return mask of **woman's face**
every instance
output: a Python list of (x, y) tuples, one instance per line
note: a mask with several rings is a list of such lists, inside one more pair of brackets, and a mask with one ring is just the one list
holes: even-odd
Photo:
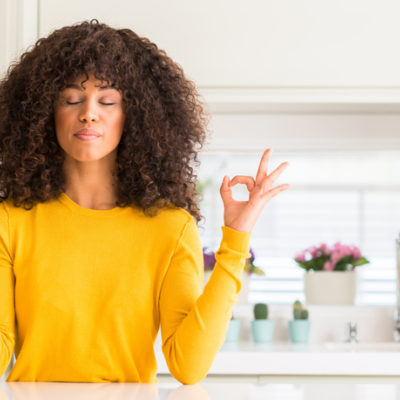
[(116, 152), (122, 133), (125, 119), (125, 115), (123, 111), (122, 96), (118, 90), (109, 86), (104, 82), (95, 79), (93, 75), (89, 75), (89, 79), (81, 85), (84, 76), (78, 78), (75, 82), (71, 82), (60, 94), (54, 106), (55, 126), (58, 143), (65, 152), (66, 156), (82, 162), (94, 161), (106, 158), (115, 160)]

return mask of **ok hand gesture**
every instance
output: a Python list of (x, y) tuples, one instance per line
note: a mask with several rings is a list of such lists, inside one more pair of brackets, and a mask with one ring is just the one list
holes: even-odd
[[(267, 169), (269, 158), (271, 153), (271, 149), (267, 149), (263, 154), (257, 173), (256, 179), (250, 176), (236, 176), (231, 180), (225, 175), (220, 189), (220, 193), (224, 206), (224, 225), (233, 229), (244, 232), (251, 232), (261, 212), (268, 201), (279, 193), (291, 187), (287, 184), (280, 185), (274, 188), (272, 186), (276, 180), (289, 164), (288, 162), (283, 162), (268, 176)], [(249, 197), (248, 201), (237, 201), (233, 199), (232, 194), (231, 187), (239, 183), (246, 184), (249, 193)]]

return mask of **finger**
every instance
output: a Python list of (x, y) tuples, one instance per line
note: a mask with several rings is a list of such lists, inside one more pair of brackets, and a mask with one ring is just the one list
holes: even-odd
[(229, 202), (233, 200), (232, 193), (232, 192), (229, 186), (229, 177), (225, 176), (224, 176), (220, 189), (220, 193), (223, 203), (226, 204), (226, 202)]
[(256, 183), (258, 183), (262, 181), (264, 177), (267, 173), (267, 170), (269, 158), (272, 151), (271, 147), (263, 153), (259, 166), (256, 177)]
[(284, 170), (286, 170), (289, 165), (289, 162), (282, 162), (268, 177), (267, 175), (266, 182), (267, 180), (271, 187), (273, 184), (281, 174)]
[(233, 186), (237, 184), (238, 183), (242, 184), (246, 184), (248, 190), (250, 191), (254, 188), (255, 184), (254, 178), (250, 176), (236, 176), (230, 181), (229, 186)]
[(267, 196), (268, 200), (271, 199), (281, 192), (286, 190), (290, 188), (291, 186), (288, 184), (283, 184), (271, 189), (267, 192)]

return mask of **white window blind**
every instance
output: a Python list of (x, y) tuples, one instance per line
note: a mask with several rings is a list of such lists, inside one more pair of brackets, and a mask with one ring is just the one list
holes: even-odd
[[(275, 153), (271, 156), (269, 173), (285, 160), (291, 164), (275, 184), (290, 183), (292, 187), (267, 203), (252, 233), (251, 246), (255, 254), (255, 264), (264, 270), (265, 277), (255, 276), (251, 278), (249, 299), (251, 303), (262, 301), (271, 304), (289, 304), (298, 299), (303, 300), (303, 271), (293, 260), (294, 255), (305, 248), (324, 242), (331, 245), (337, 241), (358, 246), (371, 263), (358, 268), (359, 286), (357, 304), (384, 305), (395, 305), (395, 280), (396, 276), (395, 239), (400, 231), (400, 152), (354, 152)], [(199, 227), (203, 245), (217, 251), (223, 222), (223, 204), (219, 192), (223, 176), (248, 175), (255, 177), (263, 150), (258, 153), (222, 152), (204, 153), (200, 156), (199, 180), (205, 185), (200, 206), (205, 219)], [(233, 187), (233, 197), (238, 200), (246, 200), (248, 191), (243, 184)]]

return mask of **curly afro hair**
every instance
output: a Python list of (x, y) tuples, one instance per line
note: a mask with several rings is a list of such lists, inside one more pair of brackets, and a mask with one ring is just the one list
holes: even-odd
[(168, 57), (166, 53), (146, 38), (139, 36), (130, 29), (116, 29), (92, 19), (53, 31), (48, 37), (39, 39), (31, 49), (22, 54), (17, 62), (11, 64), (0, 84), (0, 202), (11, 197), (15, 206), (30, 209), (37, 203), (56, 199), (65, 189), (65, 179), (63, 168), (64, 154), (56, 138), (54, 119), (54, 103), (66, 85), (82, 76), (93, 74), (95, 78), (110, 83), (121, 92), (124, 106), (125, 124), (117, 151), (116, 180), (117, 206), (124, 207), (131, 205), (140, 207), (146, 215), (153, 216), (163, 207), (180, 207), (186, 209), (198, 222), (203, 218), (197, 203), (200, 195), (196, 190), (197, 178), (193, 167), (200, 165), (196, 155), (203, 146), (207, 136), (206, 127), (209, 121), (193, 82), (185, 77), (182, 68)]

